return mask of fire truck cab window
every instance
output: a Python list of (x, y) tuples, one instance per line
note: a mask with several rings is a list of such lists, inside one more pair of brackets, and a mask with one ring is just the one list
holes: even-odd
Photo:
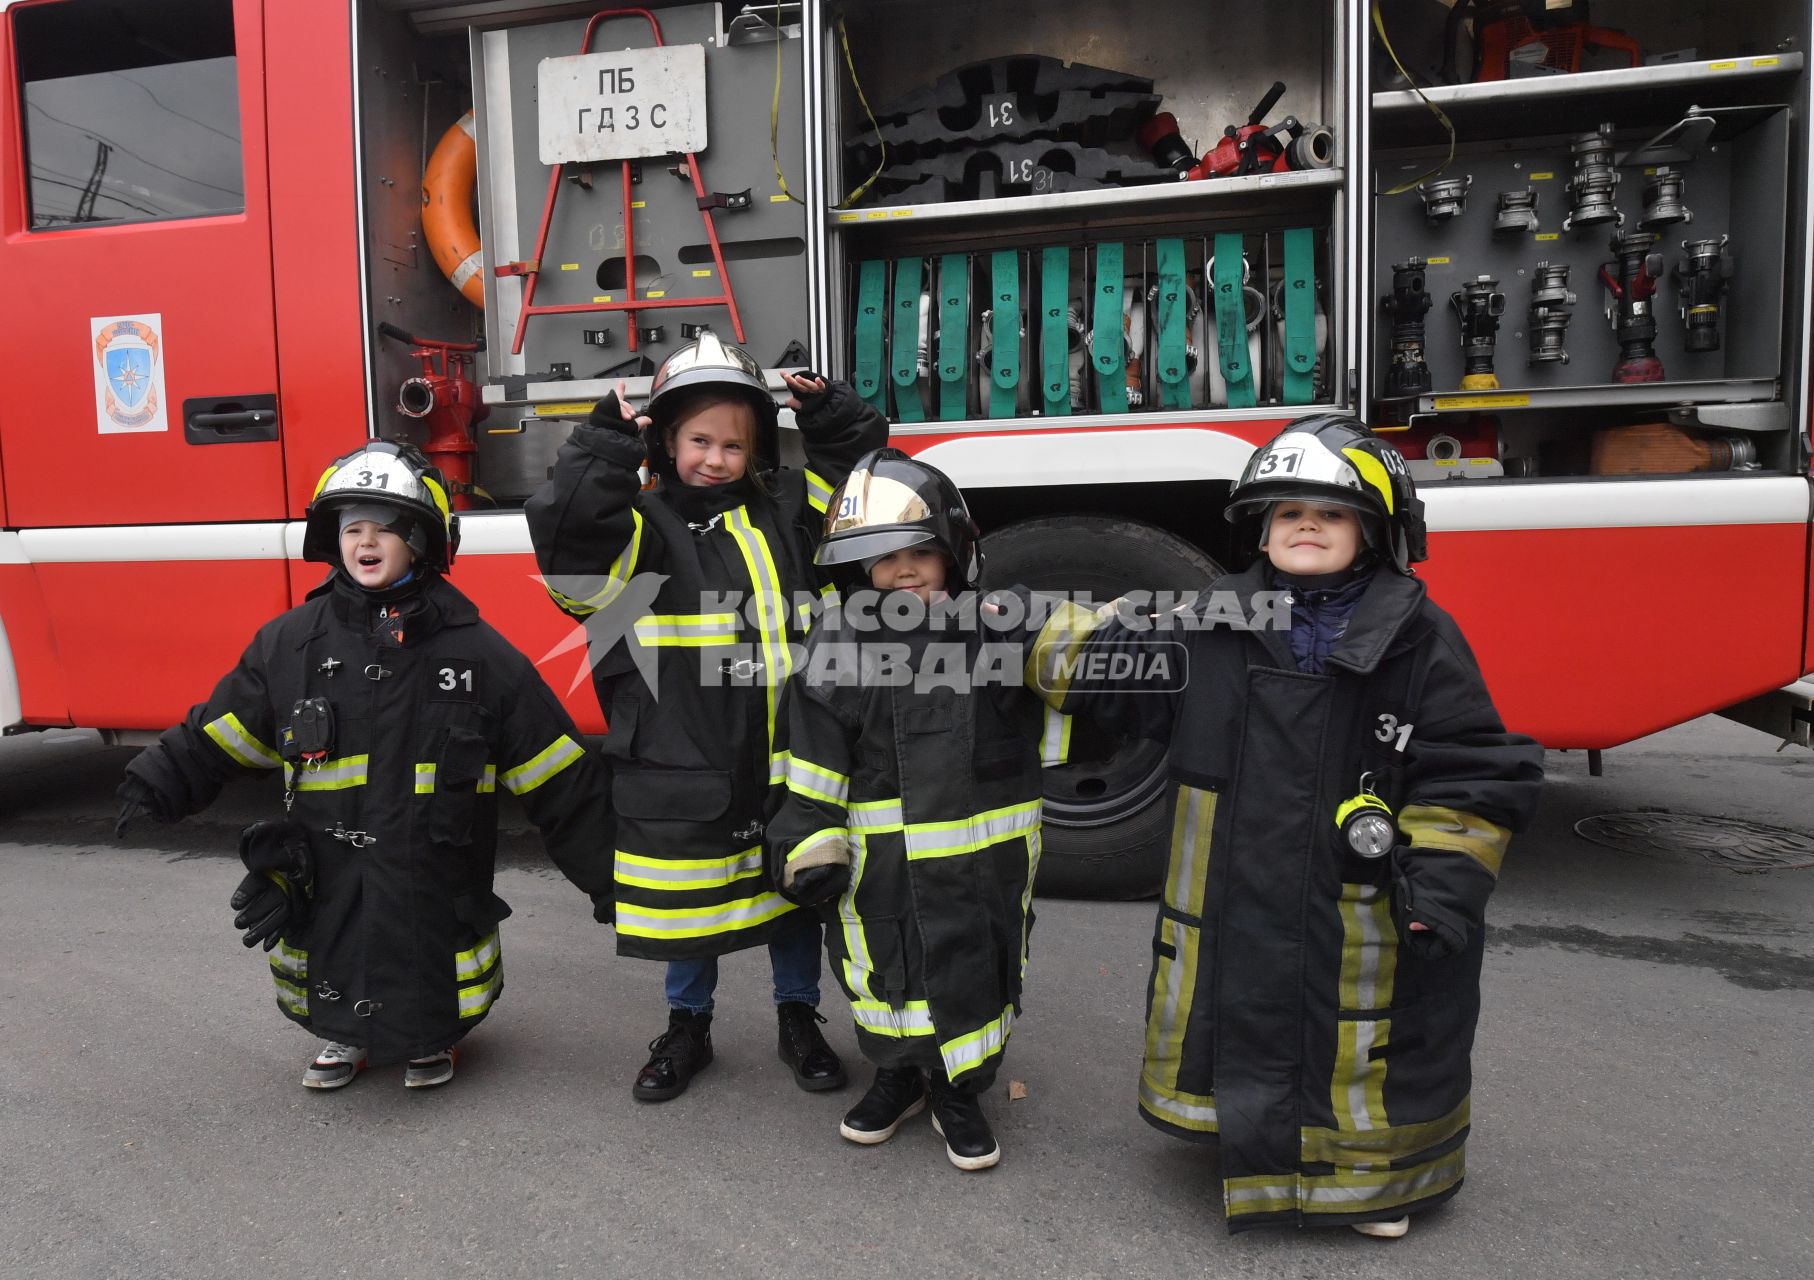
[(245, 208), (238, 87), (231, 0), (65, 0), (16, 9), (12, 15), (22, 96), (20, 107), (29, 172), (30, 227), (36, 231), (89, 223), (116, 224), (240, 212)]

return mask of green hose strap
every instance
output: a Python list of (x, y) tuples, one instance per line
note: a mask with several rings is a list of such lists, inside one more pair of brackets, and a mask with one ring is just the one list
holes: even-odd
[(886, 263), (878, 259), (859, 264), (858, 303), (855, 330), (854, 386), (863, 401), (882, 413), (886, 411), (886, 387), (882, 375), (884, 348), (884, 310), (886, 290)]
[(1314, 292), (1314, 234), (1308, 227), (1284, 230), (1284, 322), (1282, 400), (1287, 404), (1309, 404), (1314, 397), (1314, 374), (1316, 359), (1316, 334)]
[(1214, 294), (1218, 345), (1222, 371), (1227, 385), (1227, 405), (1231, 408), (1256, 407), (1257, 397), (1248, 356), (1243, 273), (1244, 255), (1243, 237), (1237, 233), (1219, 233), (1214, 238)]
[(1190, 396), (1186, 355), (1186, 287), (1184, 245), (1182, 239), (1169, 238), (1156, 241), (1158, 283), (1157, 310), (1157, 370), (1160, 394), (1159, 403), (1162, 408), (1190, 408)]
[(1098, 244), (1091, 358), (1096, 375), (1100, 411), (1106, 413), (1126, 413), (1128, 409), (1125, 367), (1126, 342), (1122, 306), (1122, 292), (1124, 284), (1123, 244), (1114, 242)]
[(964, 419), (968, 415), (966, 365), (968, 357), (969, 275), (967, 256), (962, 254), (946, 254), (939, 258), (939, 325), (937, 377), (939, 385), (939, 419), (949, 421)]
[(1021, 351), (1018, 253), (1010, 250), (991, 254), (992, 302), (992, 341), (989, 416), (995, 418), (1016, 416), (1017, 394), (1021, 372)]
[(918, 349), (924, 278), (924, 264), (922, 258), (910, 257), (896, 261), (894, 283), (893, 329), (891, 342), (892, 372), (897, 420), (904, 422), (921, 422), (925, 415), (917, 380)]
[(1043, 408), (1046, 415), (1069, 415), (1071, 411), (1068, 365), (1069, 345), (1068, 309), (1070, 250), (1065, 247), (1048, 246), (1042, 250), (1041, 298), (1042, 302), (1041, 362)]

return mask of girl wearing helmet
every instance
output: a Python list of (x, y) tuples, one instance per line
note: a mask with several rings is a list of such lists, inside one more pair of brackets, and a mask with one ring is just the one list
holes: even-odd
[[(1451, 1197), (1462, 1184), (1469, 1123), (1470, 1052), (1478, 1013), (1485, 906), (1511, 835), (1531, 818), (1542, 781), (1542, 748), (1503, 727), (1463, 634), (1412, 573), (1425, 551), (1421, 508), (1400, 456), (1356, 419), (1327, 413), (1299, 419), (1257, 452), (1232, 492), (1226, 513), (1263, 553), (1247, 571), (1222, 579), (1190, 609), (1154, 621), (1062, 603), (1029, 644), (1029, 671), (1050, 705), (1169, 745), (1174, 844), (1156, 927), (1139, 1108), (1157, 1129), (1190, 1141), (1217, 1142), (1229, 1230), (1271, 1225), (1351, 1226), (1369, 1236), (1403, 1236), (1411, 1214)], [(1142, 680), (1140, 662), (1126, 678), (1089, 679), (1091, 654), (1170, 644), (1182, 648), (1186, 679)]]
[[(1069, 721), (1042, 706), (1022, 685), (1016, 647), (977, 629), (973, 604), (943, 627), (925, 605), (975, 589), (983, 567), (977, 533), (960, 491), (943, 473), (892, 448), (864, 457), (835, 496), (817, 557), (859, 586), (815, 631), (784, 699), (786, 793), (768, 831), (771, 872), (786, 893), (803, 902), (834, 904), (826, 946), (850, 1000), (859, 1047), (876, 1068), (871, 1088), (842, 1120), (842, 1137), (865, 1146), (885, 1141), (929, 1103), (950, 1162), (966, 1172), (995, 1165), (1001, 1151), (980, 1105), (1001, 1064), (1019, 1006), (1032, 920), (1031, 891), (1040, 848), (1041, 765), (1063, 763)], [(998, 663), (988, 666), (984, 649), (991, 638)], [(898, 664), (885, 679), (881, 676), (890, 650)]]
[[(808, 621), (796, 598), (813, 597), (825, 580), (812, 561), (828, 497), (860, 455), (886, 439), (886, 421), (843, 383), (786, 375), (806, 460), (805, 470), (781, 468), (777, 408), (760, 367), (747, 353), (709, 333), (667, 357), (653, 380), (645, 417), (634, 417), (619, 395), (608, 395), (560, 449), (549, 483), (527, 503), (528, 524), (553, 602), (586, 626), (594, 685), (609, 728), (603, 749), (613, 771), (619, 954), (665, 961), (669, 1019), (632, 1087), (635, 1099), (654, 1102), (676, 1097), (712, 1058), (711, 1024), (720, 955), (764, 944), (770, 952), (781, 1052), (801, 1088), (816, 1092), (844, 1084), (843, 1066), (818, 1030), (821, 925), (770, 889), (762, 870), (762, 843), (780, 686)], [(646, 461), (654, 483), (645, 491), (637, 469)]]
[(529, 660), (482, 620), (469, 600), (445, 581), (460, 535), (441, 475), (411, 446), (373, 440), (326, 469), (307, 512), (303, 558), (334, 566), (303, 603), (266, 624), (209, 698), (128, 765), (118, 830), (144, 812), (169, 823), (209, 805), (230, 776), (282, 770), (285, 816), (248, 827), (240, 843), (248, 873), (231, 900), (247, 946), (263, 942), (283, 1014), (328, 1041), (304, 1073), (304, 1085), (327, 1090), (347, 1085), (368, 1064), (406, 1062), (406, 1087), (435, 1086), (452, 1079), (458, 1042), (487, 1015), (503, 986), (498, 926), (511, 910), (493, 891), (499, 783), (519, 796), (559, 867), (606, 911), (611, 890), (610, 865), (596, 848), (596, 832), (609, 821), (608, 779)]

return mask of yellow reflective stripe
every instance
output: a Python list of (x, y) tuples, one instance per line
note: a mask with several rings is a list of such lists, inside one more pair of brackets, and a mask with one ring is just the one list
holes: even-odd
[(1512, 832), (1465, 811), (1442, 806), (1407, 805), (1398, 813), (1397, 824), (1413, 848), (1457, 852), (1472, 858), (1496, 878)]
[(1441, 1193), (1459, 1183), (1465, 1175), (1465, 1148), (1458, 1149), (1428, 1162), (1405, 1169), (1358, 1172), (1339, 1170), (1335, 1174), (1299, 1177), (1302, 1208), (1305, 1213), (1345, 1214), (1394, 1208)]
[(1173, 1126), (1193, 1132), (1218, 1133), (1218, 1119), (1213, 1095), (1197, 1095), (1159, 1085), (1143, 1072), (1139, 1086), (1139, 1105), (1145, 1110)]
[(1044, 718), (1040, 747), (1041, 764), (1045, 767), (1061, 765), (1068, 761), (1073, 725), (1072, 717), (1063, 714), (1048, 706), (1043, 712)]
[(1216, 792), (1180, 785), (1176, 795), (1170, 859), (1164, 890), (1164, 900), (1173, 910), (1193, 918), (1201, 918), (1218, 796)]
[(498, 933), (495, 929), (470, 949), (456, 952), (455, 957), (456, 980), (467, 981), (478, 977), (498, 960), (500, 951)]
[(339, 790), (366, 785), (368, 781), (369, 755), (361, 755), (325, 760), (318, 766), (304, 765), (299, 768), (288, 763), (284, 765), (286, 783), (297, 791), (326, 791)]
[(833, 493), (833, 486), (811, 469), (804, 471), (806, 486), (806, 496), (809, 503), (813, 508), (822, 514), (827, 512), (830, 499)]
[(1339, 988), (1339, 1008), (1344, 1011), (1363, 1011), (1389, 1008), (1393, 998), (1396, 964), (1396, 931), (1391, 919), (1389, 894), (1375, 885), (1343, 884), (1339, 906), (1344, 928)]
[(269, 958), (271, 968), (293, 978), (306, 981), (308, 969), (308, 952), (293, 947), (280, 938)]
[(1141, 1076), (1143, 1085), (1150, 1084), (1159, 1096), (1175, 1097), (1183, 1055), (1183, 1042), (1194, 996), (1197, 971), (1200, 930), (1164, 915), (1159, 922), (1163, 939), (1172, 954), (1161, 951), (1156, 955)]
[(981, 1067), (991, 1058), (1001, 1053), (1011, 1032), (1014, 1018), (1012, 1005), (1005, 1007), (1001, 1015), (978, 1029), (940, 1044), (940, 1052), (948, 1077), (954, 1079), (963, 1074)]
[(1335, 1061), (1331, 1078), (1331, 1105), (1340, 1129), (1357, 1132), (1381, 1129), (1387, 1125), (1383, 1095), (1383, 1086), (1387, 1065), (1383, 1057), (1375, 1059), (1374, 1051), (1388, 1041), (1392, 1021), (1388, 1019), (1338, 1019)]
[(965, 819), (947, 821), (907, 824), (904, 828), (907, 856), (911, 860), (975, 853), (1006, 840), (1026, 836), (1039, 828), (1042, 802), (1033, 800), (984, 812)]
[(852, 1000), (850, 1004), (853, 1018), (857, 1026), (874, 1034), (895, 1038), (935, 1035), (929, 1006), (925, 1000), (907, 1000), (903, 1009), (898, 1010), (881, 1001), (865, 998)]
[(204, 732), (231, 758), (244, 767), (259, 769), (276, 769), (282, 762), (277, 752), (264, 744), (248, 730), (235, 714), (228, 713), (204, 725)]
[(501, 967), (493, 970), (489, 978), (480, 984), (458, 988), (458, 1016), (463, 1019), (476, 1017), (488, 1010), (501, 990), (502, 974)]
[(868, 981), (868, 975), (873, 972), (873, 962), (861, 918), (855, 910), (854, 901), (867, 866), (868, 856), (867, 844), (860, 830), (850, 831), (851, 872), (849, 885), (839, 900), (837, 909), (847, 958), (843, 962), (843, 974), (846, 987), (853, 997), (874, 999), (875, 994)]
[(616, 907), (616, 928), (619, 934), (663, 940), (693, 938), (732, 933), (760, 925), (793, 909), (791, 904), (774, 892), (765, 892), (715, 907), (678, 909), (649, 908), (620, 901)]
[[(432, 794), (435, 790), (437, 766), (431, 762), (426, 763), (418, 762), (415, 766), (415, 794)], [(494, 764), (487, 763), (484, 768), (482, 776), (476, 787), (476, 791), (481, 794), (494, 792), (496, 787), (496, 769)]]
[(1025, 664), (1024, 674), (1027, 685), (1050, 706), (1060, 706), (1069, 689), (1074, 668), (1074, 658), (1092, 633), (1108, 618), (1114, 616), (1113, 604), (1092, 611), (1067, 599), (1060, 602), (1037, 636)]
[(802, 758), (796, 754), (782, 753), (781, 758), (785, 782), (791, 792), (841, 807), (847, 802), (849, 788), (849, 777)]
[(786, 618), (781, 590), (781, 579), (763, 532), (750, 521), (746, 507), (740, 506), (726, 514), (724, 526), (741, 550), (757, 599), (759, 642), (765, 664), (763, 684), (766, 704), (768, 736), (765, 744), (772, 749), (776, 731), (776, 711), (778, 691), (791, 669), (791, 656), (786, 640)]
[(722, 887), (740, 879), (760, 873), (763, 864), (761, 846), (756, 846), (725, 858), (674, 859), (658, 858), (616, 851), (614, 878), (618, 883), (653, 889), (674, 890)]
[(1273, 1175), (1254, 1175), (1225, 1179), (1224, 1184), (1225, 1213), (1230, 1217), (1240, 1214), (1295, 1212), (1298, 1208), (1298, 1179)]
[(700, 647), (728, 643), (736, 639), (738, 632), (738, 618), (734, 612), (710, 614), (648, 615), (633, 622), (633, 631), (639, 642), (647, 646)]
[(522, 795), (534, 790), (584, 756), (584, 748), (567, 735), (562, 735), (529, 761), (508, 770), (502, 776), (503, 783), (513, 794)]
[(803, 598), (796, 606), (796, 620), (799, 631), (805, 633), (809, 631), (812, 619), (812, 601)]
[(1033, 918), (1031, 904), (1042, 852), (1042, 838), (1040, 830), (1035, 830), (1027, 838), (1028, 862), (1027, 876), (1021, 897), (1022, 933), (1020, 956), (1020, 975), (1024, 984), (1029, 957), (1030, 930)]
[(1466, 1099), (1447, 1115), (1428, 1121), (1374, 1128), (1361, 1133), (1327, 1128), (1307, 1128), (1301, 1131), (1301, 1158), (1307, 1163), (1325, 1163), (1349, 1166), (1389, 1163), (1405, 1159), (1449, 1141), (1469, 1125), (1471, 1118), (1471, 1101)]
[(276, 997), (279, 1005), (305, 1019), (309, 1014), (307, 993), (305, 988), (292, 983), (277, 975), (274, 969), (273, 978), (276, 989)]
[[(625, 548), (609, 566), (599, 590), (586, 597), (573, 597), (559, 591), (543, 579), (544, 588), (559, 607), (571, 614), (582, 616), (591, 614), (608, 605), (623, 591), (634, 572), (639, 559), (643, 530), (643, 517), (632, 507), (632, 529), (630, 538)], [(593, 579), (587, 576), (584, 580), (589, 584)]]
[(786, 856), (785, 861), (790, 864), (822, 844), (834, 841), (847, 849), (850, 843), (847, 829), (840, 828), (823, 828), (816, 830), (797, 842), (792, 850)]
[(898, 798), (855, 802), (847, 806), (852, 826), (872, 834), (901, 830), (903, 824), (901, 802)]

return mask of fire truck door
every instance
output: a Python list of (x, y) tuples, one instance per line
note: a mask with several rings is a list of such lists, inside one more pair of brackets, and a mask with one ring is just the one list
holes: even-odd
[[(282, 540), (285, 505), (268, 179), (263, 0), (0, 0), (0, 378), (0, 464), (6, 515), (36, 586), (49, 669), (20, 673), (24, 699), (38, 721), (146, 729), (166, 726), (231, 666), (259, 623), (288, 606)], [(66, 706), (46, 706), (41, 692), (60, 684)]]
[(124, 6), (115, 0), (23, 0), (0, 8), (0, 220), (0, 278), (8, 282), (0, 317), (0, 435), (9, 523), (15, 527), (144, 525), (281, 519), (284, 508), (267, 171), (261, 0), (168, 0)]

